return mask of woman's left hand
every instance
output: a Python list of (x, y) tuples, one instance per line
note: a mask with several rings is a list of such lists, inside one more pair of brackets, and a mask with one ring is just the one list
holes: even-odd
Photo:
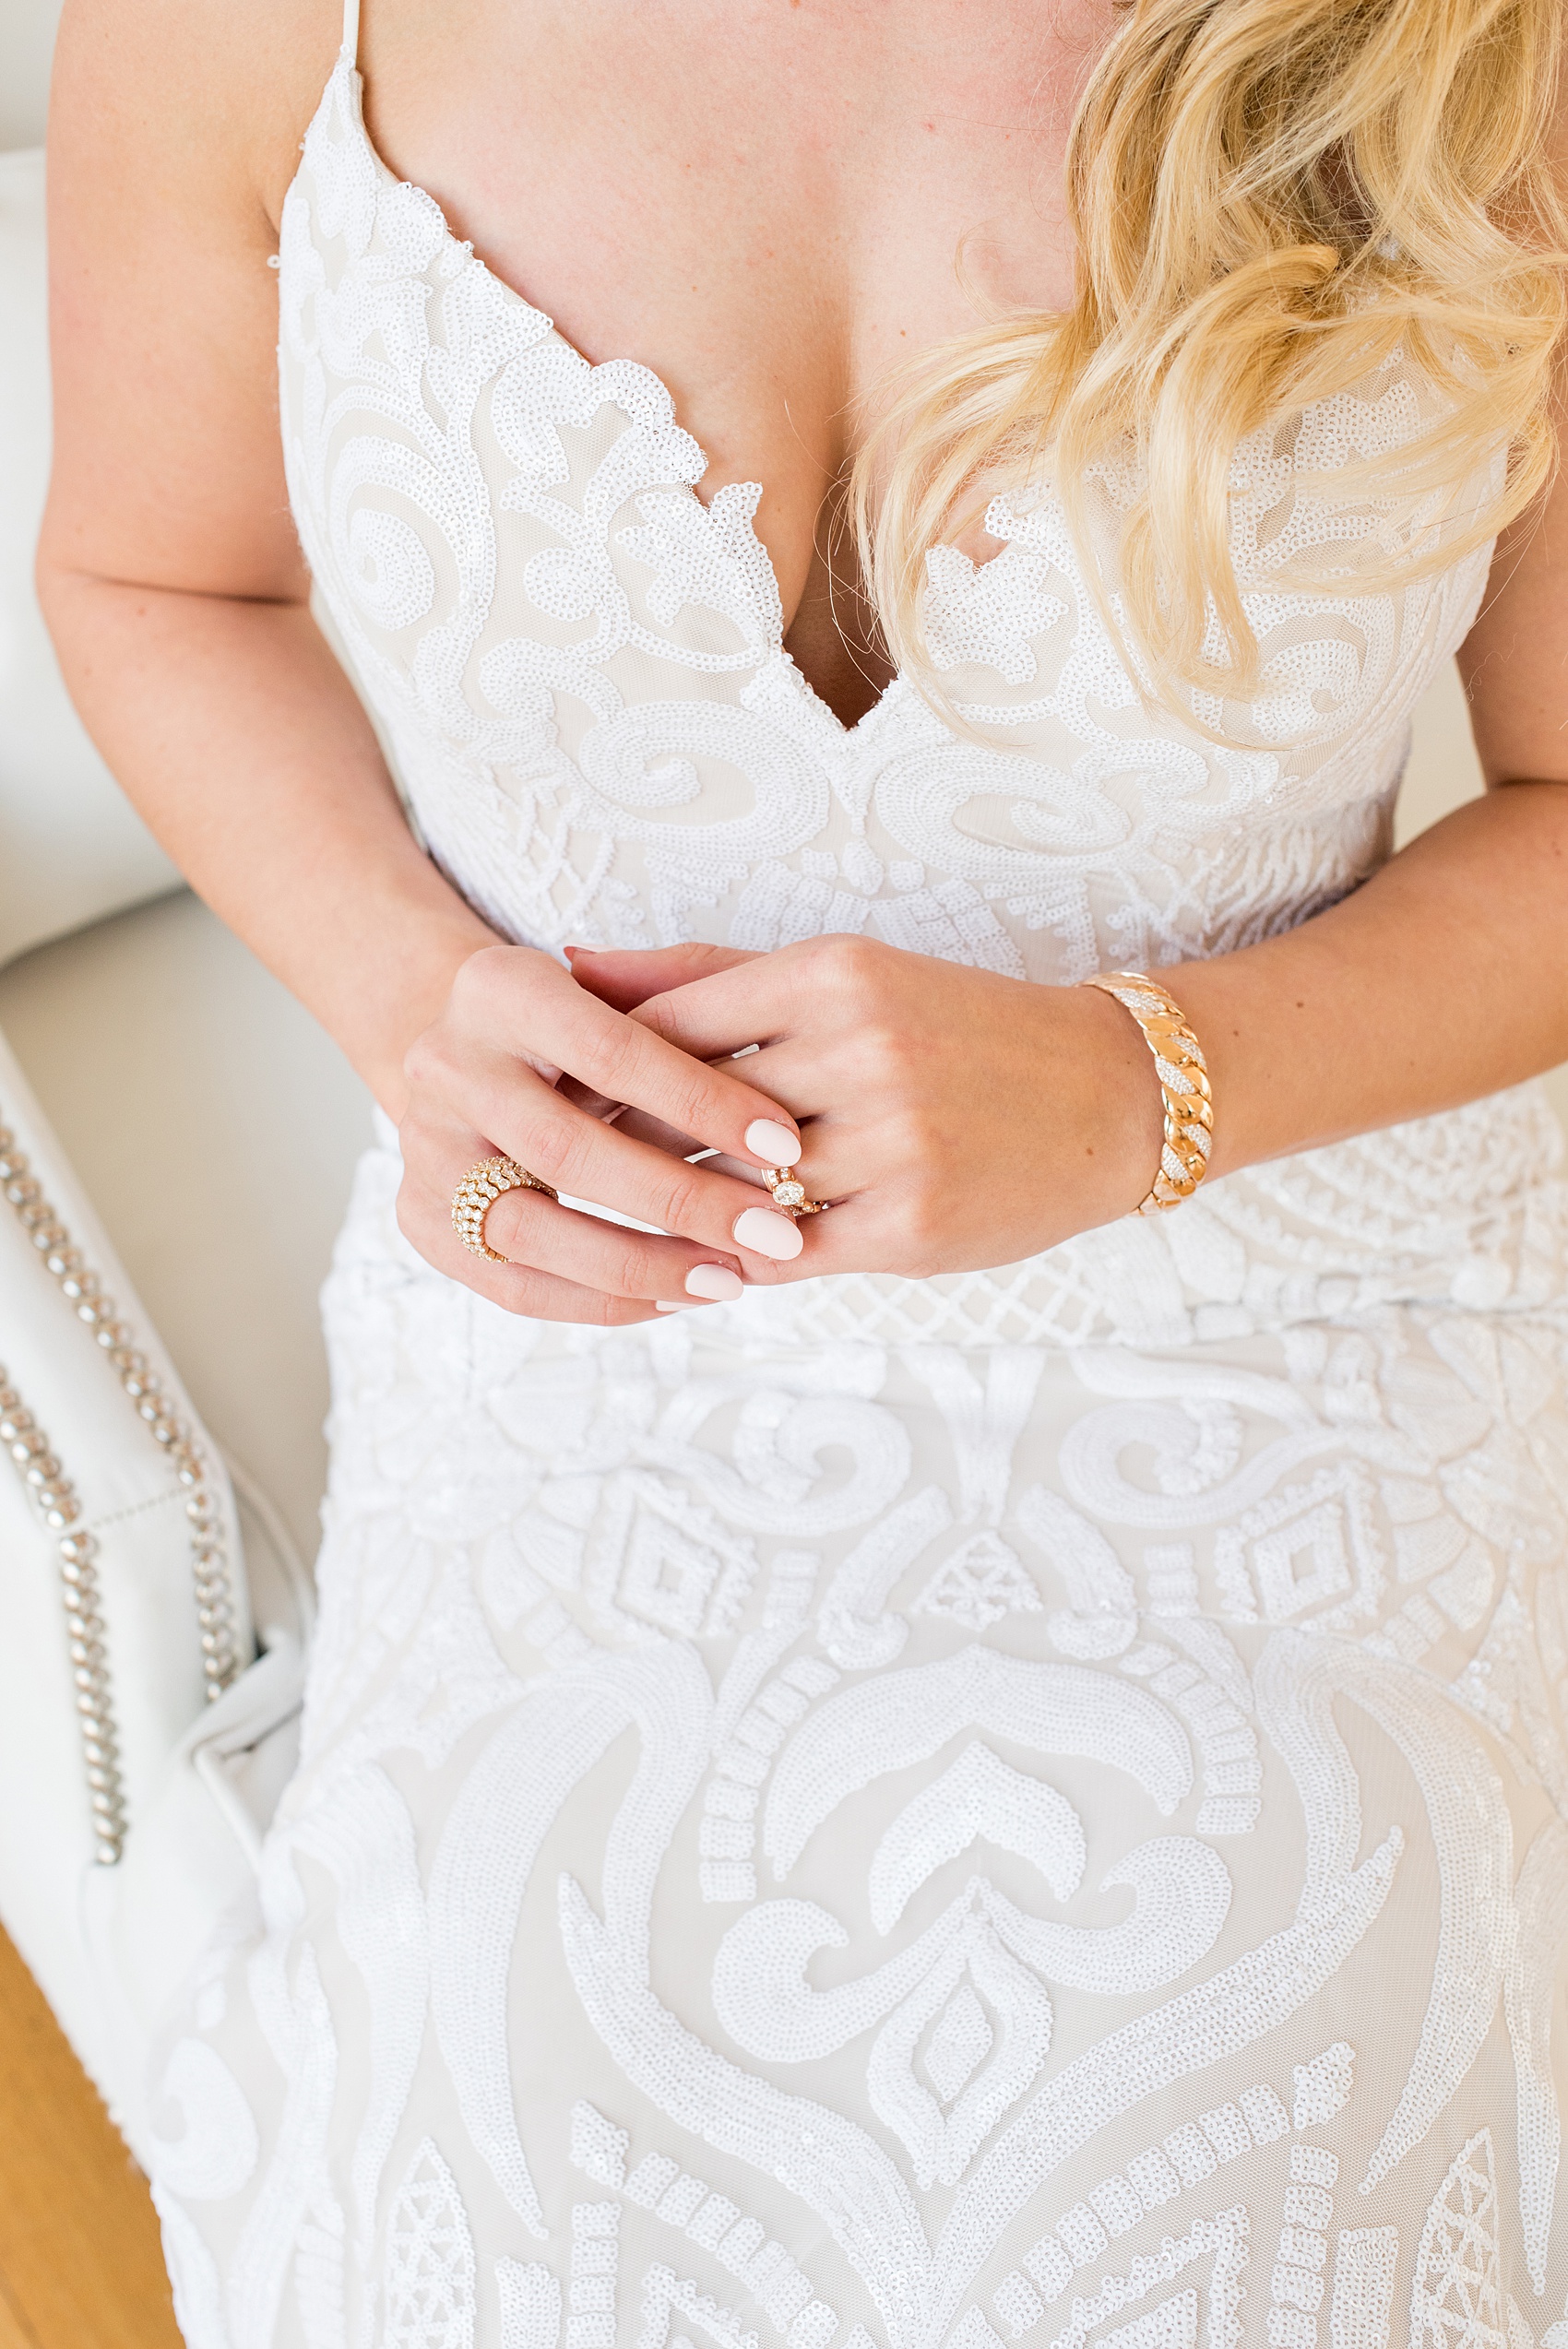
[[(627, 953), (568, 950), (578, 983), (706, 1062), (756, 1046), (745, 1063), (745, 1080), (788, 1109), (802, 1128), (803, 1154), (795, 1170), (811, 1198), (834, 1203), (831, 1215), (801, 1218), (802, 1253), (777, 1268), (779, 1279), (861, 1270), (914, 1277), (1007, 1264), (1132, 1210), (1146, 1192), (1159, 1159), (1163, 1109), (1154, 1063), (1130, 1014), (1099, 990), (1025, 982), (837, 933), (758, 955), (697, 945)], [(669, 1148), (696, 1148), (683, 1136), (659, 1135)]]

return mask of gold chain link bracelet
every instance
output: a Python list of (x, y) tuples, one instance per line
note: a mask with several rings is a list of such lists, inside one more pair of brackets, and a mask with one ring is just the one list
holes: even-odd
[(1203, 1050), (1179, 1006), (1158, 982), (1141, 972), (1112, 972), (1082, 982), (1111, 994), (1135, 1020), (1157, 1065), (1164, 1106), (1164, 1133), (1159, 1167), (1150, 1189), (1134, 1212), (1146, 1216), (1174, 1207), (1194, 1193), (1206, 1172), (1214, 1122), (1213, 1098)]

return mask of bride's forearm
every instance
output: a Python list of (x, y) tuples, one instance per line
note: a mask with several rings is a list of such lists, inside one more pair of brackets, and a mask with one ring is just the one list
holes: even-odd
[(391, 1115), (402, 1111), (404, 1052), (441, 1010), (458, 966), (494, 936), (411, 839), (370, 724), (304, 605), (171, 591), (41, 565), (40, 590), (72, 695), (104, 755), (152, 830), (200, 894), (329, 1029)]
[(1568, 783), (1517, 781), (1465, 806), (1417, 839), (1354, 895), (1288, 934), (1222, 957), (1160, 972), (1200, 1038), (1210, 1068), (1217, 1107), (1213, 1174), (1457, 1105), (1548, 1069), (1568, 1057)]

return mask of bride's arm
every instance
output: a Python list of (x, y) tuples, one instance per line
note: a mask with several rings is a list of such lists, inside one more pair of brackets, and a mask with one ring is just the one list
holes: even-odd
[[(404, 1131), (404, 1228), (431, 1259), (505, 1305), (570, 1319), (642, 1319), (698, 1265), (736, 1267), (735, 1218), (757, 1212), (755, 1188), (631, 1141), (575, 1108), (547, 1079), (564, 1067), (598, 1092), (635, 1100), (747, 1160), (746, 1128), (776, 1107), (731, 1077), (704, 1070), (579, 990), (549, 957), (502, 945), (411, 841), (369, 724), (306, 610), (307, 580), (285, 499), (276, 402), (277, 218), (300, 137), (330, 68), (339, 29), (336, 0), (282, 0), (266, 9), (212, 9), (191, 0), (69, 0), (58, 42), (49, 154), (56, 463), (39, 559), (39, 590), (77, 706), (125, 789), (198, 890), (327, 1025)], [(566, 1189), (687, 1237), (649, 1240), (514, 1192), (492, 1208), (487, 1238), (520, 1266), (491, 1266), (460, 1249), (446, 1216), (453, 1184), (495, 1145)], [(794, 1242), (793, 1228), (769, 1212), (762, 1221)]]
[(1287, 937), (1182, 971), (1171, 982), (1204, 1027), (1217, 1079), (1230, 1104), (1215, 1161), (1216, 1172), (1453, 1106), (1549, 1069), (1568, 1057), (1568, 481), (1560, 474), (1549, 495), (1499, 543), (1481, 611), (1458, 657), (1487, 791), (1417, 838), (1360, 891)]
[[(248, 33), (238, 56), (232, 13), (166, 3), (113, 10), (89, 3), (65, 7), (56, 53), (49, 174), (55, 465), (39, 552), (38, 588), (76, 704), (125, 788), (201, 893), (325, 1020), (384, 1102), (398, 1108), (398, 1026), (410, 1038), (438, 1012), (457, 961), (489, 937), (417, 850), (399, 814), (372, 730), (307, 613), (308, 581), (284, 495), (276, 403), (276, 187), (265, 186), (270, 150), (290, 156), (332, 51), (325, 8), (284, 9), (294, 41)], [(242, 64), (257, 94), (236, 104)]]

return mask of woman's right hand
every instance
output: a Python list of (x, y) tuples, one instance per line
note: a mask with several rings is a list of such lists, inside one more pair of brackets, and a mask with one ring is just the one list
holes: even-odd
[[(801, 1148), (797, 1127), (773, 1101), (723, 1069), (707, 1066), (590, 994), (545, 953), (500, 943), (477, 950), (459, 966), (444, 1012), (416, 1040), (404, 1062), (410, 1099), (398, 1130), (405, 1169), (397, 1211), (402, 1232), (428, 1262), (507, 1310), (542, 1319), (615, 1325), (650, 1318), (659, 1308), (732, 1299), (801, 1253), (802, 1234), (756, 1185), (632, 1139), (570, 1097), (558, 1081), (565, 1074), (588, 1098), (636, 1107), (681, 1136), (693, 1136), (743, 1166), (794, 1164)], [(657, 1235), (626, 1228), (520, 1188), (497, 1197), (486, 1215), (484, 1239), (507, 1263), (494, 1264), (463, 1246), (451, 1223), (452, 1194), (469, 1167), (501, 1153), (561, 1192), (661, 1228)]]

